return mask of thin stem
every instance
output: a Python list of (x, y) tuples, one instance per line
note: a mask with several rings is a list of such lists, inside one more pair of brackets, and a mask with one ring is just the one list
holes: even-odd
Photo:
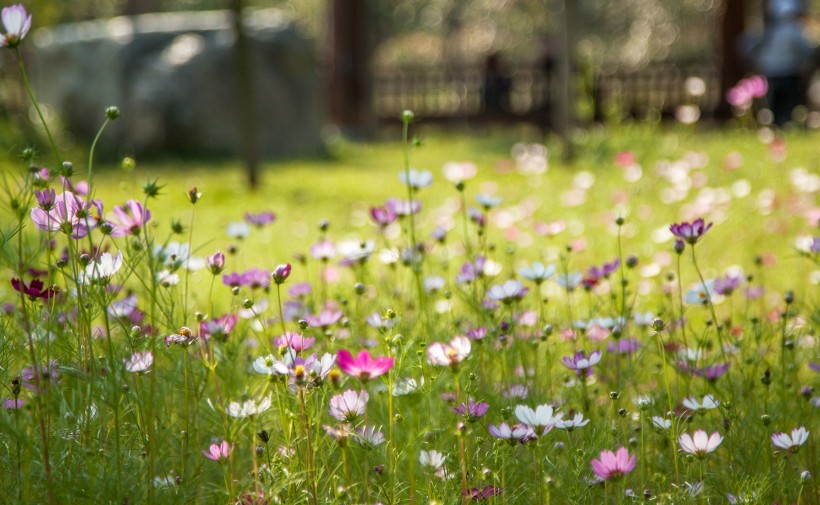
[(87, 182), (88, 184), (88, 196), (92, 195), (93, 162), (96, 146), (103, 132), (111, 120), (107, 117), (98, 131), (91, 145), (89, 153)]
[(23, 60), (18, 47), (14, 48), (26, 90), (33, 105), (44, 128), (56, 161), (59, 166), (62, 162), (62, 159), (60, 155), (55, 142), (37, 101), (33, 93), (28, 77)]

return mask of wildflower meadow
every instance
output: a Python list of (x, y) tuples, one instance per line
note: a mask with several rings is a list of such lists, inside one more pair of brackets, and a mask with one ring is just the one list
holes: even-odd
[(232, 504), (573, 504), (640, 503), (819, 504), (817, 435), (820, 413), (820, 231), (817, 134), (737, 125), (735, 130), (696, 132), (688, 125), (671, 130), (624, 124), (578, 134), (579, 160), (562, 165), (542, 143), (510, 142), (499, 151), (480, 142), (415, 136), (422, 119), (404, 111), (400, 141), (375, 147), (340, 146), (342, 166), (293, 162), (267, 172), (263, 190), (249, 195), (237, 182), (237, 169), (199, 170), (192, 165), (175, 172), (125, 159), (120, 167), (95, 167), (95, 152), (120, 109), (98, 111), (101, 127), (88, 152), (66, 156), (44, 118), (20, 56), (33, 18), (20, 4), (2, 8), (2, 50), (14, 56), (43, 135), (43, 149), (20, 147), (1, 158), (2, 188), (0, 322), (0, 503), (49, 504), (227, 503)]

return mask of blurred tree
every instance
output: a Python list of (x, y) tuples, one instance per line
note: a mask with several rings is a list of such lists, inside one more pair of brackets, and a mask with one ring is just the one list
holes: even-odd
[(159, 6), (157, 0), (126, 0), (125, 5), (122, 10), (123, 15), (135, 15), (153, 12), (157, 11)]

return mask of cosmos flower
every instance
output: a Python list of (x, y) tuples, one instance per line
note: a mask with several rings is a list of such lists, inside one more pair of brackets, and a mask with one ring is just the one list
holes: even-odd
[(154, 360), (153, 354), (149, 351), (145, 352), (135, 352), (129, 359), (123, 360), (125, 364), (125, 368), (128, 372), (137, 373), (147, 372), (153, 364)]
[(49, 232), (55, 232), (59, 231), (69, 235), (75, 239), (85, 237), (96, 225), (96, 220), (89, 215), (92, 207), (100, 208), (98, 202), (86, 202), (80, 196), (65, 190), (54, 198), (53, 206), (47, 212), (39, 207), (32, 208), (30, 215), (33, 222), (38, 229)]
[(310, 249), (310, 255), (315, 259), (322, 261), (327, 261), (333, 258), (337, 253), (335, 244), (330, 239), (324, 239), (312, 245)]
[(556, 266), (551, 264), (546, 266), (540, 262), (536, 262), (531, 265), (526, 266), (519, 271), (519, 275), (540, 285), (542, 283), (553, 276), (556, 271)]
[(474, 501), (485, 500), (501, 494), (503, 493), (504, 489), (493, 485), (487, 485), (480, 489), (476, 487), (465, 489), (462, 491), (462, 495), (468, 497)]
[(305, 337), (298, 333), (288, 331), (283, 335), (275, 339), (274, 343), (277, 347), (282, 348), (289, 347), (298, 353), (308, 349), (315, 343), (315, 338), (309, 337)]
[(224, 315), (204, 321), (200, 321), (200, 333), (202, 337), (207, 340), (213, 337), (220, 341), (225, 341), (235, 326), (238, 320), (238, 316), (234, 314), (224, 314)]
[(245, 212), (244, 218), (247, 223), (261, 228), (269, 224), (275, 222), (277, 216), (274, 212), (270, 211), (262, 211), (257, 213)]
[(506, 423), (502, 422), (499, 426), (489, 425), (488, 428), (489, 433), (494, 437), (502, 440), (506, 440), (512, 445), (519, 443), (523, 444), (538, 437), (532, 427), (524, 424), (516, 424), (511, 427)]
[(725, 296), (731, 295), (739, 286), (742, 278), (739, 276), (726, 275), (724, 278), (719, 277), (715, 279), (713, 285), (715, 293)]
[(697, 430), (692, 437), (687, 433), (683, 433), (678, 439), (681, 449), (685, 452), (701, 457), (716, 450), (724, 438), (717, 432), (713, 432), (710, 436), (703, 430)]
[(114, 207), (113, 212), (119, 224), (128, 234), (135, 235), (139, 235), (142, 229), (151, 218), (151, 213), (148, 209), (144, 209), (140, 202), (132, 199), (127, 201), (125, 205), (121, 207)]
[(482, 402), (476, 402), (471, 400), (466, 404), (462, 403), (451, 409), (457, 414), (466, 417), (468, 422), (473, 422), (485, 415), (489, 408), (489, 404)]
[(799, 449), (808, 439), (810, 432), (805, 429), (802, 425), (800, 428), (794, 429), (792, 430), (790, 435), (785, 433), (774, 433), (771, 438), (773, 445), (776, 447), (795, 454)]
[(591, 374), (591, 367), (600, 362), (601, 356), (601, 351), (594, 351), (590, 353), (588, 358), (583, 351), (578, 351), (573, 357), (567, 356), (563, 356), (563, 363), (566, 367), (580, 375), (584, 373), (588, 375)]
[(399, 177), (402, 183), (414, 189), (419, 189), (431, 186), (433, 182), (433, 178), (432, 173), (428, 170), (422, 170), (411, 169), (399, 172)]
[(672, 425), (672, 421), (658, 416), (653, 416), (652, 421), (653, 425), (658, 429), (664, 431), (669, 429)]
[(709, 410), (717, 408), (721, 403), (710, 394), (706, 394), (708, 395), (704, 396), (702, 402), (698, 402), (698, 400), (694, 397), (689, 397), (685, 398), (682, 402), (683, 406), (690, 410), (694, 412), (701, 410)]
[(385, 206), (383, 207), (370, 207), (370, 214), (371, 218), (382, 230), (397, 220), (398, 216), (391, 208)]
[(327, 328), (339, 322), (343, 316), (342, 311), (333, 310), (328, 308), (316, 315), (310, 315), (306, 317), (307, 322), (309, 323), (311, 327), (320, 328)]
[(340, 369), (347, 374), (365, 381), (378, 377), (388, 372), (393, 365), (394, 361), (394, 357), (380, 357), (372, 358), (369, 352), (365, 350), (360, 351), (355, 359), (348, 350), (342, 349), (337, 353), (337, 362)]
[(364, 415), (369, 398), (369, 394), (363, 390), (358, 392), (351, 390), (345, 390), (342, 394), (334, 395), (330, 401), (330, 415), (336, 419), (348, 423), (352, 422), (358, 417)]
[(465, 359), (469, 355), (471, 348), (471, 343), (468, 337), (458, 336), (451, 340), (449, 344), (445, 343), (435, 342), (429, 345), (427, 349), (427, 358), (434, 364), (442, 366), (448, 366), (455, 367)]
[(0, 36), (0, 46), (11, 48), (19, 46), (31, 28), (32, 16), (28, 14), (23, 5), (16, 4), (2, 9), (1, 17), (6, 33)]
[(686, 293), (683, 299), (689, 304), (703, 305), (707, 304), (715, 291), (714, 284), (715, 286), (715, 280), (707, 280), (704, 284), (700, 284)]
[(223, 440), (220, 444), (213, 444), (210, 446), (208, 451), (203, 450), (202, 453), (207, 458), (217, 462), (223, 461), (229, 459), (234, 449), (234, 444), (229, 445), (228, 442)]
[(614, 453), (611, 451), (602, 451), (599, 456), (599, 459), (592, 459), (591, 465), (595, 474), (602, 479), (607, 481), (617, 479), (628, 474), (635, 468), (636, 462), (636, 455), (630, 456), (626, 448), (622, 447)]
[(23, 280), (12, 278), (10, 280), (12, 286), (15, 291), (21, 292), (28, 296), (31, 300), (40, 299), (47, 300), (56, 295), (56, 292), (51, 288), (45, 288), (43, 281), (34, 278), (27, 286)]
[(703, 219), (700, 218), (691, 223), (687, 222), (677, 223), (670, 225), (670, 230), (674, 236), (691, 245), (695, 245), (712, 226), (713, 222), (706, 225)]
[(553, 407), (545, 404), (537, 406), (535, 410), (525, 405), (518, 405), (514, 412), (516, 417), (523, 423), (539, 431), (539, 436), (551, 430), (555, 425), (564, 415), (560, 414), (555, 415)]
[(557, 419), (555, 423), (556, 428), (565, 430), (570, 432), (577, 428), (582, 427), (588, 424), (590, 420), (584, 418), (583, 414), (577, 412), (572, 419)]
[(446, 459), (446, 455), (438, 451), (433, 450), (429, 451), (422, 450), (420, 453), (419, 461), (421, 465), (429, 467), (433, 469), (433, 470), (437, 470), (443, 466)]
[(528, 290), (521, 281), (515, 280), (509, 280), (500, 285), (493, 285), (487, 293), (487, 297), (492, 300), (508, 304), (520, 300), (527, 294)]
[(243, 418), (257, 415), (262, 413), (269, 409), (271, 405), (271, 401), (270, 397), (266, 397), (257, 403), (254, 399), (248, 399), (241, 404), (238, 402), (231, 402), (228, 407), (227, 410), (228, 415), (235, 418)]
[(385, 438), (381, 431), (373, 426), (363, 426), (365, 427), (355, 429), (356, 437), (356, 441), (364, 447), (369, 449), (370, 448), (378, 446), (385, 442)]
[(79, 279), (82, 284), (90, 284), (103, 285), (108, 284), (111, 278), (121, 267), (123, 263), (123, 255), (119, 251), (115, 257), (108, 253), (103, 253), (98, 260), (92, 261), (86, 266), (85, 270), (79, 273)]
[(284, 283), (290, 275), (292, 269), (291, 264), (280, 264), (275, 268), (271, 274), (271, 277), (275, 284), (280, 285)]
[(225, 265), (225, 255), (221, 251), (217, 251), (211, 256), (206, 259), (206, 265), (208, 269), (213, 275), (217, 275), (221, 273), (224, 269)]

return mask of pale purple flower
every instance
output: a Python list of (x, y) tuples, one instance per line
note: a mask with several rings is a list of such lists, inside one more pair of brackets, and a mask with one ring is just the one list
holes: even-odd
[(32, 16), (27, 12), (22, 4), (16, 4), (2, 9), (2, 21), (6, 33), (0, 36), (0, 46), (11, 48), (18, 47), (31, 28)]
[(636, 338), (627, 338), (609, 342), (607, 347), (607, 351), (614, 354), (631, 354), (637, 352), (641, 348), (641, 344)]
[(422, 207), (421, 202), (417, 200), (413, 200), (409, 202), (406, 200), (402, 200), (391, 198), (385, 204), (385, 208), (390, 212), (397, 216), (408, 216), (420, 212)]
[(396, 221), (398, 215), (388, 206), (383, 207), (371, 207), (370, 211), (370, 215), (373, 221), (382, 229), (386, 228), (387, 226)]
[(234, 449), (234, 444), (229, 445), (227, 441), (224, 441), (219, 444), (213, 444), (210, 446), (208, 451), (203, 450), (202, 452), (205, 457), (214, 461), (218, 462), (229, 459)]
[(607, 481), (617, 479), (628, 474), (635, 468), (636, 462), (636, 455), (630, 456), (626, 448), (622, 447), (614, 453), (611, 451), (602, 451), (599, 456), (599, 459), (592, 459), (591, 465), (595, 474), (602, 479)]
[(363, 390), (358, 392), (351, 390), (347, 390), (340, 394), (333, 396), (330, 401), (330, 415), (339, 421), (348, 422), (353, 422), (356, 418), (365, 414), (366, 410), (366, 405), (369, 399), (369, 394)]
[(241, 274), (241, 285), (246, 286), (252, 289), (267, 289), (270, 285), (271, 279), (271, 275), (269, 271), (257, 268), (253, 268), (246, 271)]
[(35, 193), (35, 197), (38, 203), (39, 208), (47, 212), (51, 210), (54, 207), (56, 199), (56, 191), (50, 188), (41, 191), (36, 189)]
[(337, 323), (343, 317), (343, 313), (340, 311), (335, 311), (331, 309), (325, 309), (317, 315), (309, 315), (306, 319), (311, 327), (321, 328), (323, 329), (331, 326)]
[(310, 249), (310, 255), (314, 258), (323, 261), (327, 261), (333, 258), (338, 253), (335, 245), (330, 239), (324, 239), (312, 245)]
[(526, 386), (519, 384), (509, 385), (509, 387), (501, 392), (504, 398), (512, 398), (525, 399), (528, 395), (528, 389)]
[(67, 190), (55, 196), (52, 208), (46, 211), (39, 207), (32, 208), (30, 215), (36, 227), (43, 231), (52, 232), (59, 231), (69, 235), (75, 239), (85, 237), (89, 231), (96, 227), (97, 222), (90, 214), (92, 207), (97, 207), (98, 212), (101, 205), (97, 202), (86, 202), (79, 196)]
[(480, 489), (475, 487), (464, 489), (461, 494), (475, 501), (485, 500), (501, 494), (505, 491), (502, 488), (491, 485), (487, 485)]
[(25, 400), (17, 399), (10, 398), (2, 400), (2, 404), (4, 408), (9, 409), (9, 410), (22, 408), (25, 404)]
[(473, 422), (479, 418), (483, 417), (489, 409), (489, 404), (482, 402), (476, 402), (471, 400), (466, 404), (462, 403), (451, 409), (457, 414), (466, 417), (469, 422)]
[(148, 372), (154, 361), (154, 355), (149, 351), (144, 352), (136, 352), (128, 359), (123, 360), (126, 371), (133, 373), (139, 373)]
[(727, 296), (731, 295), (739, 286), (742, 279), (738, 276), (726, 275), (724, 278), (719, 277), (715, 279), (713, 284), (714, 292), (720, 295)]
[(299, 283), (292, 284), (288, 291), (288, 295), (294, 298), (303, 298), (310, 294), (312, 290), (312, 288), (309, 282), (303, 282)]
[(225, 314), (218, 317), (209, 319), (209, 320), (200, 322), (200, 334), (206, 341), (212, 337), (219, 341), (225, 341), (232, 331), (238, 320), (238, 316), (234, 314)]
[(503, 285), (493, 285), (487, 293), (487, 297), (492, 300), (508, 304), (520, 300), (527, 294), (528, 290), (521, 281), (515, 280), (507, 280)]
[(712, 227), (713, 223), (705, 224), (705, 221), (701, 217), (690, 223), (688, 222), (677, 223), (670, 225), (670, 230), (672, 234), (687, 243), (693, 245), (699, 241), (708, 230)]
[(245, 221), (248, 223), (261, 228), (269, 224), (272, 224), (276, 219), (276, 214), (271, 211), (263, 211), (256, 213), (246, 212), (244, 216)]
[(488, 428), (489, 433), (494, 437), (502, 440), (506, 440), (512, 445), (519, 443), (523, 444), (538, 438), (532, 427), (524, 424), (516, 424), (511, 427), (506, 423), (502, 423), (497, 426), (493, 425), (489, 425)]
[(810, 432), (805, 429), (802, 425), (800, 428), (794, 429), (792, 430), (790, 435), (785, 433), (774, 433), (771, 438), (773, 445), (779, 448), (792, 453), (796, 453), (799, 449), (808, 439)]
[(39, 393), (54, 385), (59, 385), (61, 382), (59, 364), (56, 360), (51, 360), (46, 367), (39, 365), (27, 367), (21, 371), (21, 375), (22, 385), (35, 393)]
[[(214, 275), (218, 275), (223, 271), (225, 264), (225, 255), (221, 251), (217, 251), (211, 256), (206, 259), (206, 265), (209, 271)], [(237, 287), (239, 284), (239, 280), (237, 277)]]
[(703, 430), (697, 430), (692, 437), (687, 433), (683, 433), (678, 439), (681, 449), (685, 452), (701, 457), (716, 450), (724, 438), (717, 432), (713, 432), (710, 436)]
[(587, 357), (583, 351), (578, 351), (573, 357), (567, 356), (563, 356), (563, 364), (568, 368), (575, 371), (579, 375), (586, 373), (588, 375), (592, 373), (591, 367), (592, 367), (599, 363), (601, 358), (601, 352), (596, 350), (591, 352), (588, 357)]
[(475, 329), (469, 330), (466, 336), (472, 340), (482, 340), (486, 337), (487, 333), (487, 327), (480, 327)]

